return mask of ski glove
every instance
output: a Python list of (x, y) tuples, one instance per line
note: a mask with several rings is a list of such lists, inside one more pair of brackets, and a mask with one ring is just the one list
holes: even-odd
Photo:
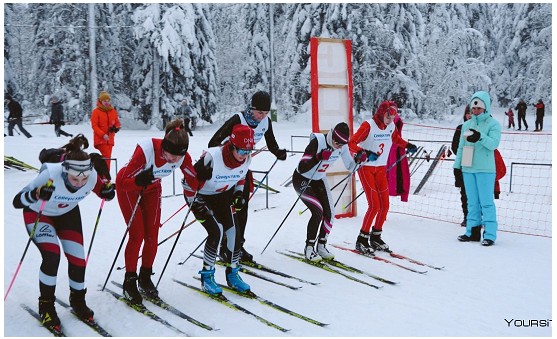
[(286, 160), (287, 156), (287, 152), (286, 149), (279, 149), (275, 151), (274, 154), (277, 158), (278, 159), (282, 161)]
[(375, 161), (377, 160), (379, 156), (378, 154), (371, 151), (367, 151), (368, 157), (368, 161)]
[(111, 126), (109, 129), (109, 132), (118, 133), (120, 129), (121, 128), (119, 128), (115, 126)]
[(99, 197), (106, 200), (107, 201), (111, 201), (115, 196), (115, 184), (110, 183), (106, 183), (101, 189), (99, 195)]
[(196, 201), (190, 204), (189, 204), (191, 212), (193, 213), (196, 219), (197, 220), (202, 223), (211, 217), (212, 213), (208, 208), (205, 202), (199, 197), (198, 196)]
[(366, 162), (368, 158), (367, 152), (366, 151), (362, 149), (356, 153), (354, 157), (354, 161), (356, 164), (360, 164)]
[(237, 212), (242, 210), (245, 206), (246, 205), (246, 201), (244, 197), (243, 196), (243, 192), (241, 191), (236, 191), (234, 194), (232, 202), (233, 207), (234, 207)]
[(474, 143), (481, 139), (481, 133), (474, 129), (470, 129), (469, 132), (473, 133), (472, 134), (468, 136), (467, 136), (466, 140), (469, 142)]
[(137, 175), (135, 177), (135, 183), (136, 185), (145, 187), (152, 183), (155, 179), (153, 173), (153, 166), (150, 167), (150, 168), (141, 172)]
[(109, 169), (107, 164), (105, 160), (103, 160), (101, 155), (97, 153), (91, 153), (90, 156), (91, 161), (95, 170), (101, 178), (111, 181), (111, 177)]
[(212, 178), (213, 168), (209, 165), (211, 164), (205, 165), (204, 163), (204, 159), (202, 158), (194, 164), (194, 168), (196, 172), (196, 177), (199, 182), (204, 182)]
[(325, 161), (329, 159), (333, 151), (328, 149), (324, 149), (319, 153), (317, 155), (317, 159), (321, 161)]
[(413, 154), (417, 152), (418, 148), (417, 146), (409, 142), (408, 142), (406, 146), (406, 148), (407, 152)]
[(37, 198), (42, 200), (44, 201), (49, 201), (56, 187), (50, 184), (47, 184), (37, 188), (37, 195), (36, 193)]

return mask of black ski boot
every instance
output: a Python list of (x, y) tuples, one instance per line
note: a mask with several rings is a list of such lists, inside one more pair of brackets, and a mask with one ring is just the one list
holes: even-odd
[(360, 231), (359, 235), (356, 241), (355, 249), (359, 252), (365, 255), (373, 255), (374, 251), (375, 251), (373, 247), (372, 246), (371, 247), (369, 241), (370, 235), (371, 234)]
[(241, 247), (240, 252), (240, 262), (246, 263), (254, 263), (253, 259), (253, 255), (246, 251), (247, 250), (243, 247)]
[(481, 224), (480, 226), (476, 226), (471, 228), (471, 236), (467, 236), (466, 234), (460, 235), (457, 239), (462, 242), (479, 242), (481, 239)]
[(382, 230), (378, 230), (372, 227), (372, 231), (369, 242), (372, 247), (377, 251), (381, 251), (390, 252), (389, 247), (381, 238)]
[(147, 296), (151, 298), (158, 298), (158, 292), (155, 286), (151, 280), (152, 270), (151, 268), (147, 268), (141, 267), (140, 270), (138, 281), (139, 288), (141, 292), (142, 293)]
[(86, 305), (85, 296), (87, 289), (79, 290), (70, 289), (70, 294), (69, 301), (70, 299), (70, 304), (73, 310), (78, 317), (85, 320), (93, 320), (94, 312)]
[(54, 305), (55, 301), (53, 297), (52, 299), (40, 297), (39, 300), (39, 314), (41, 318), (42, 324), (45, 327), (51, 329), (61, 330), (60, 327), (61, 324)]
[(138, 278), (136, 272), (125, 272), (125, 279), (123, 285), (123, 295), (130, 303), (138, 305), (142, 305), (142, 299), (141, 295), (138, 290), (137, 286), (137, 282)]

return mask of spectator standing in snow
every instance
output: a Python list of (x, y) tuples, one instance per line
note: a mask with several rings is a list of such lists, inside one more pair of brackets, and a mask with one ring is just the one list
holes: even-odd
[[(152, 270), (158, 247), (158, 236), (160, 225), (162, 188), (160, 179), (173, 173), (175, 169), (180, 169), (185, 178), (187, 171), (193, 171), (191, 157), (187, 152), (189, 140), (181, 119), (176, 119), (167, 125), (163, 139), (153, 138), (138, 143), (128, 164), (118, 171), (116, 181), (118, 189), (117, 194), (119, 205), (126, 223), (129, 224), (129, 238), (124, 252), (126, 267), (126, 271), (123, 286), (123, 294), (132, 304), (142, 304), (142, 297), (138, 289), (138, 284), (143, 293), (154, 298), (158, 296), (158, 292), (151, 280)], [(143, 243), (142, 263), (138, 277), (137, 272), (137, 266), (140, 249)], [(134, 214), (134, 210), (139, 199), (139, 204)]]
[(193, 136), (192, 130), (193, 116), (193, 112), (191, 107), (186, 99), (184, 99), (181, 103), (176, 112), (176, 116), (184, 120), (184, 123), (186, 130), (190, 136)]
[(528, 130), (528, 125), (525, 118), (526, 114), (527, 106), (524, 100), (522, 99), (521, 99), (515, 108), (517, 110), (518, 122), (518, 130), (521, 130), (521, 124), (523, 121), (525, 128), (525, 130)]
[(73, 135), (66, 132), (61, 129), (61, 126), (65, 125), (63, 109), (63, 105), (55, 94), (51, 98), (52, 107), (51, 105), (51, 111), (50, 124), (54, 124), (56, 137), (58, 137), (61, 135), (71, 137), (73, 137)]
[(109, 93), (102, 91), (99, 95), (96, 108), (92, 111), (91, 118), (91, 123), (94, 135), (94, 147), (99, 150), (102, 156), (106, 159), (107, 165), (110, 168), (112, 154), (112, 150), (114, 146), (115, 134), (118, 133), (121, 127), (117, 111), (111, 104), (111, 98)]
[[(403, 147), (393, 144), (390, 150), (387, 162), (387, 170), (388, 168), (387, 177), (390, 196), (400, 196), (402, 201), (407, 203), (410, 189), (410, 175), (408, 159), (405, 155), (406, 151)], [(393, 122), (402, 138), (402, 129), (404, 124), (398, 113), (397, 112)]]
[[(93, 320), (94, 312), (86, 305), (85, 296), (87, 290), (85, 284), (85, 273), (86, 267), (81, 216), (78, 204), (93, 190), (101, 199), (112, 200), (115, 194), (114, 185), (104, 181), (98, 176), (90, 157), (82, 148), (87, 140), (80, 134), (63, 147), (64, 158), (62, 162), (43, 164), (37, 177), (17, 194), (13, 200), (14, 208), (23, 209), (23, 217), (27, 232), (32, 236), (32, 240), (42, 255), (39, 278), (39, 313), (43, 326), (52, 329), (60, 329), (60, 321), (55, 308), (55, 297), (56, 283), (61, 251), (63, 251), (68, 260), (68, 269), (70, 293), (69, 299), (71, 307), (78, 317), (85, 320)], [(36, 217), (42, 212), (39, 222)], [(44, 201), (44, 208), (40, 209)]]
[[(229, 138), (234, 126), (241, 124), (250, 127), (254, 132), (254, 138), (256, 145), (264, 136), (269, 151), (280, 160), (286, 160), (287, 154), (286, 149), (280, 149), (278, 145), (273, 132), (271, 119), (268, 115), (271, 105), (271, 97), (266, 91), (258, 91), (251, 97), (251, 102), (244, 111), (239, 112), (235, 114), (224, 123), (215, 133), (208, 143), (208, 147), (215, 147), (220, 145)], [(247, 184), (244, 186), (243, 197), (246, 202), (246, 206), (240, 211), (236, 213), (236, 230), (240, 235), (242, 239), (241, 257), (240, 261), (249, 262), (253, 262), (253, 255), (246, 251), (244, 246), (245, 240), (245, 229), (247, 224), (249, 197), (252, 187), (253, 178), (250, 170), (246, 177)], [(225, 257), (229, 254), (224, 247), (220, 254)]]
[(481, 244), (488, 247), (495, 243), (498, 224), (497, 223), (496, 208), (494, 202), (494, 190), (496, 177), (495, 150), (499, 146), (501, 135), (501, 126), (491, 115), (490, 109), (491, 101), (488, 93), (480, 90), (472, 95), (470, 102), (472, 117), (462, 125), (462, 132), (453, 168), (462, 170), (468, 205), (466, 232), (457, 239), (462, 242), (481, 241), (481, 228), (484, 224), (483, 240)]
[(402, 139), (399, 132), (393, 124), (393, 120), (397, 113), (398, 107), (394, 101), (383, 101), (372, 118), (363, 122), (358, 130), (350, 139), (348, 144), (351, 152), (356, 153), (356, 159), (362, 159), (367, 157), (368, 161), (363, 164), (358, 171), (368, 204), (368, 208), (364, 216), (360, 232), (356, 242), (356, 250), (364, 254), (371, 254), (376, 250), (389, 251), (389, 247), (382, 239), (382, 230), (389, 208), (389, 197), (386, 167), (390, 148), (393, 143), (406, 149), (411, 153), (418, 151), (415, 145)]
[(536, 109), (536, 119), (535, 123), (536, 129), (533, 131), (537, 132), (541, 132), (543, 129), (543, 123), (545, 108), (545, 106), (542, 100), (543, 99), (539, 99), (538, 103), (533, 105)]
[(8, 132), (9, 136), (13, 136), (13, 130), (16, 125), (18, 126), (20, 131), (28, 138), (32, 137), (28, 131), (22, 127), (22, 109), (21, 105), (10, 96), (6, 94), (5, 97), (5, 103), (9, 109), (8, 124)]
[(342, 158), (346, 168), (351, 172), (355, 169), (356, 165), (350, 154), (347, 144), (349, 137), (349, 126), (343, 122), (338, 124), (326, 134), (314, 133), (310, 134), (310, 141), (304, 152), (300, 161), (292, 176), (292, 183), (294, 188), (311, 213), (310, 219), (307, 226), (306, 239), (304, 253), (307, 260), (316, 261), (333, 259), (334, 255), (326, 248), (327, 239), (333, 227), (334, 215), (334, 206), (325, 171), (340, 158)]
[(508, 128), (510, 129), (512, 125), (513, 130), (515, 128), (514, 115), (512, 108), (508, 108), (510, 109), (505, 113), (508, 118)]
[[(234, 214), (247, 208), (247, 201), (243, 194), (246, 177), (251, 160), (251, 153), (254, 147), (254, 131), (246, 125), (238, 124), (233, 127), (228, 140), (224, 145), (209, 148), (194, 165), (195, 172), (191, 171), (187, 173), (183, 182), (184, 195), (189, 206), (195, 217), (207, 231), (207, 238), (204, 250), (203, 266), (199, 274), (201, 275), (202, 289), (206, 292), (213, 295), (222, 293), (221, 287), (216, 283), (214, 278), (216, 261), (221, 243), (232, 254), (222, 259), (229, 265), (226, 269), (226, 280), (229, 286), (238, 291), (244, 293), (250, 290), (250, 286), (242, 280), (239, 275), (242, 244), (242, 235), (236, 230)], [(227, 234), (225, 242), (223, 234)]]
[[(464, 182), (463, 183), (462, 173), (461, 169), (454, 168), (455, 187), (460, 188), (461, 204), (462, 209), (463, 213), (463, 220), (460, 225), (464, 228), (466, 225), (467, 215), (468, 211), (467, 204), (467, 199)], [(458, 151), (461, 135), (462, 123), (456, 127), (453, 137), (451, 147), (452, 152), (456, 155)], [(466, 105), (463, 117), (464, 122), (468, 121), (472, 116), (469, 105)]]

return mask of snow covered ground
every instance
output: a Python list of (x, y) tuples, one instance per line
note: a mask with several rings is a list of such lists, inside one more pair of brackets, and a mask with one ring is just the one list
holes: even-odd
[[(315, 286), (268, 274), (272, 278), (303, 288), (292, 290), (242, 274), (255, 293), (292, 310), (331, 325), (322, 328), (272, 309), (256, 301), (229, 294), (230, 299), (259, 315), (292, 331), (283, 333), (263, 324), (252, 317), (226, 307), (174, 282), (172, 277), (199, 286), (195, 278), (202, 262), (192, 257), (183, 265), (178, 265), (207, 235), (197, 222), (184, 231), (159, 286), (161, 297), (185, 313), (220, 330), (208, 332), (146, 302), (147, 307), (189, 335), (215, 337), (266, 336), (305, 337), (388, 336), (551, 336), (551, 326), (539, 326), (552, 318), (552, 239), (500, 232), (495, 247), (485, 248), (476, 243), (459, 243), (456, 238), (464, 229), (454, 224), (390, 213), (385, 225), (383, 237), (395, 251), (430, 264), (444, 266), (443, 270), (429, 269), (423, 276), (388, 264), (332, 248), (339, 260), (374, 274), (400, 283), (392, 287), (366, 276), (353, 273), (358, 278), (384, 287), (378, 290), (280, 255), (275, 251), (287, 249), (302, 251), (309, 214), (297, 215), (305, 207), (299, 202), (264, 254), (259, 254), (297, 198), (293, 188), (280, 186), (291, 174), (301, 155), (294, 155), (276, 165), (269, 177), (269, 185), (281, 191), (270, 195), (267, 210), (265, 192), (260, 188), (250, 203), (246, 248), (262, 263), (304, 279), (321, 283)], [(95, 319), (114, 336), (179, 336), (176, 332), (135, 312), (99, 288), (106, 278), (126, 227), (116, 200), (104, 205), (86, 274), (88, 304), (95, 312)], [(31, 245), (12, 289), (4, 305), (4, 336), (50, 336), (20, 305), (37, 306), (40, 258), (38, 250)], [(8, 287), (29, 237), (24, 230), (21, 210), (15, 210), (11, 203), (13, 196), (35, 176), (34, 172), (4, 170), (4, 290)], [(25, 126), (33, 136), (30, 140), (22, 136), (4, 137), (4, 152), (39, 168), (38, 153), (44, 147), (60, 147), (68, 138), (55, 138), (52, 125)], [(124, 130), (117, 135), (114, 153), (120, 168), (127, 162), (138, 140), (151, 137), (162, 137), (163, 132), (147, 130)], [(336, 220), (329, 242), (351, 247), (357, 236), (366, 206), (363, 198), (358, 200), (360, 214), (354, 218)], [(278, 122), (273, 125), (280, 146), (290, 149), (291, 135), (308, 135), (311, 123), (303, 118), (296, 122)], [(94, 194), (80, 203), (84, 228), (85, 247), (89, 246), (100, 202)], [(67, 310), (57, 306), (64, 330), (70, 336), (97, 336), (94, 332), (71, 316)], [(196, 160), (220, 123), (200, 127), (191, 139), (190, 154)], [(63, 257), (59, 270), (57, 296), (66, 302), (69, 292), (66, 261)], [(162, 199), (162, 222), (185, 203), (179, 195)], [(174, 238), (160, 246), (154, 269), (156, 282), (174, 242)], [(186, 214), (185, 208), (162, 227), (159, 239), (164, 239), (179, 228)], [(268, 170), (275, 158), (269, 152), (263, 152), (254, 158), (251, 169), (263, 171)], [(90, 125), (64, 126), (69, 133), (83, 133), (92, 141)], [(163, 195), (172, 195), (172, 177), (164, 179)], [(110, 278), (122, 283), (124, 274), (122, 270), (114, 270)], [(217, 266), (216, 281), (225, 284), (224, 269)], [(418, 270), (425, 268), (405, 261), (390, 259)], [(545, 131), (551, 132), (551, 116), (547, 116)], [(456, 127), (459, 117), (455, 116), (446, 126)], [(295, 143), (296, 150), (304, 150), (305, 141)], [(123, 266), (122, 252), (115, 265)]]

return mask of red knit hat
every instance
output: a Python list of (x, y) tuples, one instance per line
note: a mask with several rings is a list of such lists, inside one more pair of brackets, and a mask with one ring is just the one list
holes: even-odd
[(253, 130), (249, 127), (242, 124), (238, 124), (233, 127), (232, 132), (230, 136), (230, 141), (236, 148), (246, 150), (252, 150), (254, 147), (254, 134)]
[(375, 115), (381, 119), (387, 114), (394, 116), (397, 114), (398, 108), (397, 104), (393, 101), (390, 101), (386, 100), (381, 103)]

